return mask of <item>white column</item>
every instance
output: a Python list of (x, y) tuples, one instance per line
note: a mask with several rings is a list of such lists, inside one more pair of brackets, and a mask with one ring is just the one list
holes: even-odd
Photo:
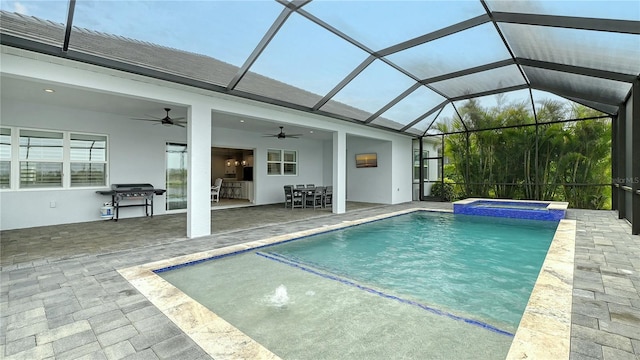
[(333, 197), (332, 202), (333, 200), (332, 212), (338, 214), (346, 213), (346, 137), (346, 133), (342, 131), (333, 132)]
[(211, 177), (211, 110), (208, 106), (201, 104), (191, 106), (188, 110), (187, 122), (188, 166), (188, 197), (187, 220), (187, 237), (192, 238), (211, 235), (211, 206), (210, 199)]

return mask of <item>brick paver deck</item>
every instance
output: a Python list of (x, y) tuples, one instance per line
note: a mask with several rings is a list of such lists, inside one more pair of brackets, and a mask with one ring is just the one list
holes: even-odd
[[(123, 219), (118, 222), (101, 222), (6, 231), (1, 233), (0, 334), (0, 358), (8, 359), (209, 359), (208, 355), (117, 273), (116, 269), (234, 244), (411, 207), (435, 207), (451, 209), (451, 204), (435, 203), (410, 203), (391, 206), (355, 206), (342, 216), (310, 209), (291, 211), (272, 206), (216, 211), (212, 212), (212, 221), (214, 232), (212, 236), (195, 239), (185, 239), (184, 218), (179, 215), (168, 215), (137, 219)], [(611, 211), (570, 210), (567, 217), (577, 221), (572, 320), (571, 359), (638, 359), (640, 354), (640, 236), (630, 235), (630, 226)]]

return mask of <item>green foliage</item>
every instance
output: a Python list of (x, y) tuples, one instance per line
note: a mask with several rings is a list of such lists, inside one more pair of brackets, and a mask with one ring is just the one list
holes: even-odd
[(438, 182), (433, 184), (430, 191), (431, 196), (438, 197), (447, 202), (454, 200), (456, 198), (455, 196), (453, 180), (445, 178), (443, 182)]
[(497, 107), (484, 109), (477, 100), (471, 99), (458, 109), (459, 115), (437, 128), (444, 132), (489, 129), (493, 130), (469, 132), (447, 135), (445, 139), (445, 155), (451, 162), (445, 166), (445, 175), (460, 185), (461, 197), (486, 197), (569, 201), (571, 207), (580, 208), (600, 209), (610, 205), (610, 189), (605, 186), (587, 186), (591, 184), (606, 184), (610, 182), (611, 125), (609, 120), (588, 120), (569, 123), (548, 123), (560, 120), (600, 116), (599, 112), (583, 106), (570, 107), (561, 102), (548, 100), (540, 103), (536, 110), (539, 126), (517, 126), (527, 124), (534, 124), (536, 120), (526, 103), (505, 104), (500, 98)]

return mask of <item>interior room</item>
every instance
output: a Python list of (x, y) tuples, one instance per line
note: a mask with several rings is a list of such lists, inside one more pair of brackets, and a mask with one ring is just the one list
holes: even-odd
[[(255, 199), (253, 181), (253, 168), (254, 162), (253, 149), (237, 149), (212, 147), (211, 154), (211, 178), (212, 194), (217, 191), (217, 195), (212, 195), (212, 208), (216, 208), (227, 207), (233, 205), (240, 206), (253, 204)], [(216, 179), (222, 179), (218, 189), (213, 188), (216, 184)]]

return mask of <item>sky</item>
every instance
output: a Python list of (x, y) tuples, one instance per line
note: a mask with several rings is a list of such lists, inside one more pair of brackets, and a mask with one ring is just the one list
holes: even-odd
[[(121, 1), (109, 0), (95, 1), (77, 0), (74, 18), (74, 26), (112, 34), (205, 55), (239, 66), (243, 64), (283, 9), (282, 5), (274, 1), (211, 1)], [(317, 0), (305, 5), (303, 9), (374, 51), (486, 13), (480, 1), (433, 1), (355, 1)], [(321, 95), (325, 94), (368, 57), (367, 53), (315, 24), (295, 12), (287, 20), (251, 68), (255, 72)], [(511, 58), (492, 24), (485, 24), (389, 56), (390, 60), (406, 68), (421, 79)], [(373, 113), (414, 84), (412, 79), (377, 60), (335, 96), (336, 100)], [(505, 1), (487, 0), (488, 7), (500, 11), (517, 11), (560, 15), (615, 18), (640, 21), (640, 2), (636, 0), (620, 1), (581, 1), (519, 0)], [(0, 0), (1, 9), (62, 23), (66, 22), (68, 1), (12, 1)], [(431, 103), (440, 96), (422, 88), (423, 95), (413, 95), (413, 101), (404, 101), (385, 115), (402, 123), (409, 123), (414, 115), (426, 112), (424, 103)], [(605, 46), (600, 51), (616, 54)]]

